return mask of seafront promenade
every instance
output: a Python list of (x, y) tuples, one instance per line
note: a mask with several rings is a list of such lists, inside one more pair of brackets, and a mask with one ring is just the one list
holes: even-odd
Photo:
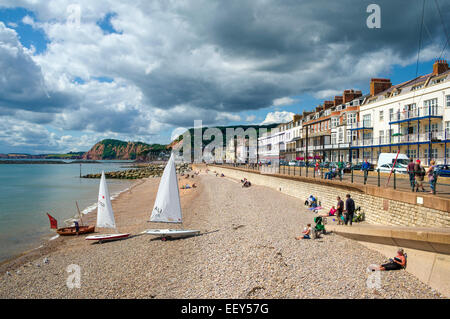
[[(217, 176), (211, 172), (207, 175), (204, 170), (192, 180), (180, 176), (179, 185), (196, 182), (196, 189), (180, 190), (184, 221), (183, 228), (201, 229), (201, 236), (163, 242), (144, 235), (137, 235), (125, 240), (101, 244), (87, 243), (82, 237), (70, 239), (58, 238), (59, 244), (52, 250), (30, 259), (9, 269), (7, 264), (2, 265), (0, 281), (0, 298), (346, 298), (438, 298), (443, 296), (404, 270), (392, 272), (381, 273), (380, 288), (368, 288), (367, 279), (370, 274), (366, 270), (370, 264), (379, 264), (387, 260), (382, 254), (369, 249), (355, 241), (332, 233), (317, 240), (295, 240), (307, 223), (311, 223), (315, 214), (306, 209), (301, 200), (268, 187), (255, 185), (249, 188), (242, 188), (237, 179)], [(161, 224), (147, 223), (156, 194), (159, 178), (149, 178), (114, 200), (113, 205), (119, 230), (137, 234), (146, 228), (160, 228)], [(69, 265), (79, 265), (81, 278), (80, 288), (68, 289), (67, 282)], [(48, 258), (48, 263), (43, 263), (43, 258)]]
[[(390, 174), (386, 172), (368, 171), (367, 178), (364, 182), (364, 172), (360, 170), (353, 170), (353, 172), (347, 171), (340, 176), (336, 176), (331, 180), (335, 181), (360, 185), (371, 185), (384, 188), (408, 192), (412, 192), (408, 174), (404, 174), (398, 173), (394, 174)], [(221, 164), (221, 165), (240, 168), (268, 173), (273, 173), (290, 176), (307, 177), (316, 180), (326, 179), (326, 173), (330, 172), (328, 168), (321, 169), (319, 173), (312, 167), (303, 167), (283, 165), (278, 167), (264, 166), (253, 166), (246, 164), (236, 164), (236, 167), (231, 164)], [(436, 192), (433, 196), (450, 199), (450, 177), (439, 177), (436, 186)], [(427, 177), (425, 177), (423, 183), (425, 191), (424, 193), (420, 188), (418, 194), (429, 194), (431, 190)]]

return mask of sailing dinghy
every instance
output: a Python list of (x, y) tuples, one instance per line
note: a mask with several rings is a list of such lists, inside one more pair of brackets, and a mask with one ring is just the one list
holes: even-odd
[[(174, 223), (182, 223), (182, 215), (176, 170), (175, 163), (174, 154), (172, 153), (161, 178), (154, 206), (150, 220), (151, 222)], [(199, 230), (167, 229), (149, 229), (142, 232), (142, 234), (147, 234), (157, 236), (164, 240), (168, 238), (175, 238), (191, 236), (198, 234)]]
[[(112, 208), (109, 191), (106, 182), (104, 171), (103, 170), (100, 183), (98, 200), (97, 211), (97, 228), (109, 228), (116, 229), (114, 214)], [(130, 233), (116, 233), (112, 234), (102, 234), (89, 236), (84, 239), (89, 240), (95, 240), (101, 243), (104, 241), (108, 241), (126, 238), (130, 236)]]

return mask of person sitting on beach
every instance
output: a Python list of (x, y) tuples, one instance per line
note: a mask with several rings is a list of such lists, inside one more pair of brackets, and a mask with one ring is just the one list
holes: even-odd
[(193, 183), (192, 188), (196, 188), (197, 187), (195, 183)]
[(296, 240), (305, 239), (311, 239), (310, 234), (311, 236), (312, 227), (311, 229), (311, 224), (307, 224), (307, 226), (302, 233), (303, 233), (303, 236), (301, 236), (295, 237)]
[(382, 271), (397, 270), (405, 268), (406, 264), (406, 254), (405, 254), (403, 249), (399, 248), (397, 252), (397, 256), (392, 259), (390, 259), (389, 263), (382, 264), (381, 266), (374, 267), (373, 266), (372, 271), (378, 270)]
[(309, 207), (313, 207), (313, 203), (317, 202), (316, 201), (315, 197), (312, 195), (311, 195), (306, 199), (305, 204), (306, 205)]
[(242, 187), (250, 187), (251, 186), (251, 182), (247, 180), (243, 183)]
[(337, 211), (335, 207), (336, 206), (332, 206), (332, 207), (329, 212), (328, 216), (335, 216), (335, 214)]
[(225, 177), (225, 176), (222, 172), (221, 177)]

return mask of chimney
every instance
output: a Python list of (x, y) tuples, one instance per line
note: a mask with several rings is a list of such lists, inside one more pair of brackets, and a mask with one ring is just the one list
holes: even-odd
[(335, 106), (339, 105), (343, 103), (343, 97), (341, 96), (335, 96), (334, 99), (334, 106)]
[(324, 101), (324, 107), (323, 109), (325, 110), (333, 106), (334, 106), (334, 101)]
[(350, 90), (345, 90), (343, 94), (343, 103), (345, 103), (349, 102), (358, 97), (362, 96), (362, 92), (360, 91), (355, 91), (352, 89)]
[(390, 79), (374, 78), (372, 78), (370, 84), (370, 92), (371, 96), (374, 96), (388, 89), (392, 86)]
[(449, 69), (449, 68), (448, 64), (446, 60), (436, 60), (434, 64), (433, 65), (433, 75), (436, 75), (434, 76), (441, 74)]

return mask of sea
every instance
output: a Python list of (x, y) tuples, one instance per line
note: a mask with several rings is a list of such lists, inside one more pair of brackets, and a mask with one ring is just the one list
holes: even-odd
[[(97, 208), (96, 207), (100, 179), (80, 178), (80, 169), (82, 174), (97, 173), (129, 169), (130, 161), (98, 161), (98, 163), (69, 163), (73, 161), (64, 161), (69, 164), (39, 164), (39, 160), (30, 160), (30, 164), (0, 164), (0, 262), (13, 257), (23, 252), (40, 246), (43, 241), (54, 239), (56, 234), (55, 230), (51, 230), (46, 212), (58, 220), (58, 227), (65, 227), (64, 221), (78, 215), (76, 201), (83, 215)], [(108, 188), (112, 198), (125, 191), (133, 184), (133, 180), (107, 179)]]

